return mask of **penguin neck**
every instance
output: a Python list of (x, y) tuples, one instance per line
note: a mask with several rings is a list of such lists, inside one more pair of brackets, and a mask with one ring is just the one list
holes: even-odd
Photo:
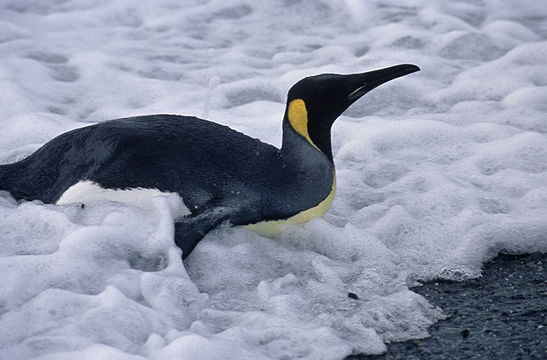
[(330, 131), (324, 142), (318, 145), (312, 142), (309, 137), (306, 137), (296, 131), (290, 124), (290, 123), (286, 114), (283, 123), (283, 131), (281, 153), (285, 158), (298, 159), (305, 162), (308, 161), (307, 157), (311, 154), (318, 155), (328, 161), (334, 170), (334, 166), (330, 138)]
[(311, 147), (326, 157), (333, 166), (333, 161), (331, 145), (330, 130), (332, 124), (323, 121), (318, 123), (323, 126), (310, 127), (308, 110), (304, 101), (297, 98), (288, 102), (284, 116), (283, 123), (283, 127), (282, 152), (287, 154), (293, 151)]
[(297, 223), (309, 221), (313, 217), (324, 215), (332, 204), (336, 190), (336, 174), (329, 145), (327, 154), (306, 137), (295, 131), (286, 118), (283, 124), (283, 139), (280, 151), (281, 167), (286, 170), (281, 171), (283, 178), (278, 182), (287, 184), (282, 190), (290, 196), (287, 202), (298, 202), (303, 210), (293, 220)]

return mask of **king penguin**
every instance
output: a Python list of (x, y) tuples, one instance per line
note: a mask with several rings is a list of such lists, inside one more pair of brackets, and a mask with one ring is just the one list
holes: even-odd
[(245, 135), (226, 126), (194, 117), (174, 115), (148, 115), (105, 121), (61, 134), (21, 161), (0, 166), (0, 189), (9, 191), (16, 200), (40, 200), (45, 203), (63, 204), (86, 200), (82, 193), (96, 191), (116, 191), (131, 194), (131, 190), (148, 191), (152, 194), (173, 193), (181, 198), (188, 211), (185, 216), (175, 218), (175, 241), (185, 259), (208, 232), (224, 223), (243, 226), (264, 234), (271, 234), (283, 223), (303, 223), (326, 213), (333, 201), (336, 188), (336, 180), (331, 143), (331, 128), (335, 120), (352, 104), (372, 89), (388, 81), (420, 70), (416, 65), (403, 64), (378, 70), (348, 75), (322, 74), (302, 79), (289, 89), (282, 127), (282, 147), (278, 148)]

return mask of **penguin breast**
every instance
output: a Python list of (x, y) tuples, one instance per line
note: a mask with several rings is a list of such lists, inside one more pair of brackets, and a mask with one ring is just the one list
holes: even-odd
[(333, 203), (336, 191), (336, 175), (333, 173), (333, 180), (330, 193), (320, 203), (315, 206), (300, 212), (286, 219), (281, 220), (263, 221), (257, 223), (246, 225), (244, 227), (262, 236), (271, 237), (278, 235), (282, 231), (285, 226), (290, 225), (302, 224), (308, 222), (314, 218), (321, 217), (329, 210)]

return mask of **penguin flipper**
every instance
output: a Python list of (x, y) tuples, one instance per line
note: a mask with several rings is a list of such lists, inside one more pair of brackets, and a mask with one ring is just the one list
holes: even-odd
[(233, 214), (233, 209), (225, 207), (217, 207), (184, 217), (176, 222), (175, 223), (175, 243), (182, 251), (182, 258), (185, 259), (192, 251), (198, 243), (207, 233), (215, 228), (225, 221), (229, 219), (231, 214)]

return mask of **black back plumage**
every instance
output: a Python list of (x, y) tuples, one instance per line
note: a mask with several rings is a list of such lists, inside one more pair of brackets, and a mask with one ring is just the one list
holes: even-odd
[(330, 138), (331, 126), (338, 116), (355, 101), (367, 92), (386, 81), (419, 70), (415, 65), (401, 65), (361, 74), (346, 75), (326, 74), (304, 79), (293, 86), (289, 92), (283, 124), (283, 141), (280, 149), (219, 124), (194, 117), (171, 115), (153, 115), (111, 120), (67, 132), (55, 138), (20, 162), (0, 166), (0, 189), (10, 191), (15, 198), (55, 203), (70, 187), (82, 181), (91, 181), (106, 189), (120, 190), (142, 188), (178, 193), (192, 213), (176, 222), (175, 242), (183, 251), (183, 256), (187, 256), (206, 233), (226, 220), (235, 225), (245, 225), (266, 221), (287, 219), (313, 208), (334, 195), (334, 168)]
[[(247, 216), (240, 215), (231, 219), (235, 225), (265, 220), (285, 219), (320, 202), (326, 195), (319, 191), (312, 197), (304, 193), (308, 183), (316, 188), (319, 180), (328, 174), (328, 166), (318, 167), (312, 180), (301, 171), (298, 157), (286, 156), (277, 148), (222, 125), (194, 117), (171, 115), (153, 115), (112, 120), (67, 132), (50, 141), (34, 153), (18, 163), (0, 166), (0, 178), (12, 179), (10, 189), (16, 198), (31, 200), (37, 199), (47, 203), (55, 203), (70, 186), (84, 180), (90, 180), (107, 189), (153, 188), (161, 191), (179, 193), (192, 213), (196, 213), (207, 207), (218, 205), (240, 208)], [(312, 151), (304, 152), (300, 156), (317, 157)], [(263, 209), (256, 206), (264, 203)]]

